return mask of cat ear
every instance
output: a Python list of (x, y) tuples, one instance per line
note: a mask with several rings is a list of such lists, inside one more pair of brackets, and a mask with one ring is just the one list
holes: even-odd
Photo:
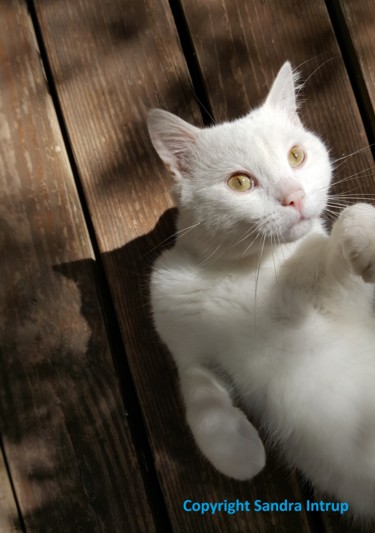
[(290, 118), (299, 120), (297, 113), (296, 84), (298, 79), (298, 74), (293, 73), (291, 65), (289, 61), (286, 61), (279, 71), (275, 79), (265, 102), (265, 105), (274, 107), (275, 108), (280, 108), (287, 112)]
[(159, 109), (152, 109), (148, 115), (148, 128), (151, 140), (157, 152), (162, 160), (170, 169), (177, 178), (182, 178), (181, 173), (184, 169), (184, 165), (187, 153), (194, 144), (198, 133), (200, 131), (198, 127), (193, 126), (169, 112)]

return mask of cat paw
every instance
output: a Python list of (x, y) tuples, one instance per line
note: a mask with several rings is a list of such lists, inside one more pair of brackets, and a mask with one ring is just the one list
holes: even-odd
[(202, 452), (210, 461), (216, 469), (226, 476), (239, 480), (245, 480), (253, 478), (256, 475), (264, 468), (266, 461), (266, 456), (263, 444), (256, 430), (247, 419), (243, 412), (237, 408), (232, 408), (230, 415), (227, 419), (221, 421), (221, 427), (209, 439), (204, 442), (197, 440)]
[(221, 464), (226, 468), (222, 472), (235, 479), (242, 480), (251, 479), (256, 475), (264, 468), (266, 461), (266, 453), (262, 442), (257, 432), (247, 419), (245, 415), (238, 408), (238, 415), (236, 432), (231, 437), (228, 443), (231, 449), (230, 456)]
[(355, 274), (361, 276), (365, 282), (375, 283), (375, 208), (369, 204), (361, 203), (345, 208), (340, 217), (342, 245), (342, 249), (344, 256), (350, 264)]

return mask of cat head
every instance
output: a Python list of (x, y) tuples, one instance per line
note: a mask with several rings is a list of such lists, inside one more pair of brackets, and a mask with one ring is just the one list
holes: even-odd
[(182, 213), (188, 214), (189, 223), (196, 224), (213, 239), (224, 239), (229, 242), (242, 239), (245, 247), (251, 239), (255, 242), (290, 242), (302, 237), (311, 229), (314, 220), (319, 218), (326, 204), (331, 175), (331, 167), (327, 149), (317, 136), (303, 127), (298, 115), (296, 96), (296, 77), (293, 73), (290, 63), (286, 62), (280, 70), (263, 105), (237, 120), (202, 129), (191, 125), (171, 113), (156, 109), (149, 113), (148, 124), (150, 136), (156, 151), (175, 177), (175, 191), (178, 204)]

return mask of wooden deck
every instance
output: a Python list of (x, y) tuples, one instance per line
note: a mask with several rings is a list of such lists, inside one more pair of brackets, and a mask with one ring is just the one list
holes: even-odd
[(325, 138), (335, 158), (363, 149), (337, 169), (335, 191), (375, 192), (370, 144), (375, 141), (375, 4), (369, 0), (316, 0), (308, 2), (293, 0), (154, 0), (0, 0), (0, 326), (1, 334), (0, 379), (0, 532), (163, 532), (216, 532), (338, 533), (356, 531), (347, 521), (331, 513), (281, 512), (202, 515), (182, 510), (183, 500), (215, 502), (242, 500), (301, 501), (313, 496), (295, 472), (287, 471), (272, 453), (266, 468), (253, 482), (234, 482), (218, 474), (198, 453), (184, 421), (173, 363), (158, 341), (149, 316), (147, 278), (150, 267), (162, 248), (159, 244), (172, 234), (175, 214), (169, 189), (171, 181), (151, 147), (145, 125), (146, 110), (152, 107), (163, 107), (195, 123), (235, 118), (260, 102), (285, 58), (300, 66), (304, 79), (311, 77), (304, 90), (303, 121)]

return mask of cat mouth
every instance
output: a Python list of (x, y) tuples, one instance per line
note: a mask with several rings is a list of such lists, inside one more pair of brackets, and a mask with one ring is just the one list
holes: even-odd
[(302, 214), (300, 214), (300, 216), (296, 223), (297, 224), (302, 222), (311, 220), (311, 218), (306, 216)]
[(299, 217), (292, 222), (291, 226), (307, 221), (311, 221), (312, 217), (310, 216), (309, 216), (301, 211), (299, 211), (297, 215)]
[(312, 218), (302, 214), (300, 214), (297, 220), (292, 221), (286, 228), (284, 233), (283, 238), (285, 242), (292, 242), (302, 237), (309, 232), (312, 226), (312, 222), (313, 222)]
[(289, 223), (280, 224), (279, 228), (274, 228), (267, 232), (265, 236), (269, 238), (269, 242), (274, 242), (274, 239), (281, 243), (290, 243), (296, 241), (304, 236), (312, 229), (313, 223), (313, 217), (304, 216), (300, 215), (297, 220), (295, 219), (292, 221), (288, 221)]

